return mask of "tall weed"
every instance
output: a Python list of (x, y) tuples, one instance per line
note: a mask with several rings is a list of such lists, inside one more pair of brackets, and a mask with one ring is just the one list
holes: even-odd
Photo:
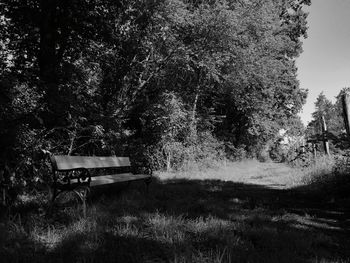
[(318, 156), (309, 166), (303, 169), (304, 174), (303, 183), (306, 184), (310, 184), (314, 183), (325, 182), (329, 180), (332, 176), (335, 168), (336, 162), (335, 157), (333, 156), (321, 155), (323, 156)]

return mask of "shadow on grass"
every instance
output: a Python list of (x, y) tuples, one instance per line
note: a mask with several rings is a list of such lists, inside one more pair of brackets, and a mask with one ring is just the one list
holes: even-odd
[[(144, 192), (142, 183), (134, 183), (127, 190), (125, 185), (95, 189), (92, 193), (87, 218), (82, 218), (76, 206), (58, 209), (52, 217), (47, 216), (31, 223), (29, 219), (40, 217), (27, 212), (22, 216), (23, 222), (12, 225), (21, 225), (21, 230), (8, 228), (8, 223), (2, 225), (2, 230), (5, 234), (0, 240), (0, 256), (9, 262), (233, 262), (350, 262), (350, 248), (348, 239), (349, 229), (349, 207), (344, 203), (335, 203), (322, 193), (309, 192), (304, 189), (294, 189), (284, 190), (257, 185), (209, 180), (171, 180), (164, 182), (158, 181), (152, 182), (148, 195)], [(57, 238), (48, 245), (33, 235), (34, 227), (44, 229), (48, 224), (54, 225)], [(9, 250), (9, 243), (17, 242), (15, 247)], [(42, 231), (42, 235), (47, 241), (48, 234)]]

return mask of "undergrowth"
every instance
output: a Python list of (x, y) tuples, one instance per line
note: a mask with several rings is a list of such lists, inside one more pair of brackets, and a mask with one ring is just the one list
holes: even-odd
[(298, 184), (306, 186), (313, 190), (327, 194), (334, 197), (335, 196), (350, 197), (349, 191), (350, 187), (350, 161), (349, 157), (338, 155), (323, 155), (316, 158), (317, 159), (313, 159), (309, 166), (299, 169)]

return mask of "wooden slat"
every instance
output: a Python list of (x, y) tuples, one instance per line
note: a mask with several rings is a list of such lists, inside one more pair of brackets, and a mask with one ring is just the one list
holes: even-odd
[(107, 175), (103, 176), (93, 177), (92, 176), (90, 185), (93, 186), (95, 186), (109, 184), (121, 182), (139, 180), (149, 178), (151, 177), (149, 175), (141, 174), (124, 173), (124, 174)]
[(71, 156), (57, 155), (50, 158), (56, 170), (61, 171), (82, 168), (90, 169), (91, 168), (104, 168), (121, 167), (130, 166), (130, 162), (129, 157), (100, 157), (96, 156), (92, 157), (88, 156)]

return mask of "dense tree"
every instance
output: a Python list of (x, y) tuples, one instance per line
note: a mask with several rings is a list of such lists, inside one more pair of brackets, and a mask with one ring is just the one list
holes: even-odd
[(340, 152), (345, 149), (349, 147), (349, 143), (347, 137), (344, 123), (343, 112), (342, 97), (344, 93), (349, 91), (349, 88), (343, 88), (336, 97), (335, 103), (331, 102), (322, 92), (317, 98), (315, 104), (315, 112), (313, 112), (311, 121), (308, 125), (306, 134), (308, 138), (315, 139), (321, 139), (322, 129), (322, 116), (324, 117), (328, 132), (328, 137), (330, 141), (330, 147), (333, 152)]
[(315, 112), (312, 113), (312, 117), (313, 117), (312, 121), (309, 125), (310, 129), (308, 130), (312, 133), (310, 135), (318, 135), (322, 134), (322, 117), (324, 117), (326, 123), (329, 131), (333, 131), (334, 121), (338, 121), (334, 119), (334, 118), (336, 114), (336, 110), (334, 104), (328, 99), (326, 97), (323, 93), (320, 93), (316, 100), (315, 105)]
[[(131, 1), (43, 0), (3, 0), (1, 5), (0, 28), (1, 111), (0, 116), (1, 129), (2, 167), (11, 165), (15, 171), (20, 159), (35, 163), (35, 157), (42, 150), (58, 153), (73, 154), (149, 153), (155, 163), (166, 166), (191, 158), (196, 161), (216, 155), (221, 157), (222, 143), (247, 150), (254, 154), (265, 148), (274, 140), (279, 129), (287, 126), (292, 128), (296, 115), (305, 101), (306, 91), (299, 88), (296, 72), (295, 59), (301, 52), (301, 37), (306, 37), (306, 14), (301, 7), (311, 3), (305, 0), (262, 1), (258, 0), (232, 1), (137, 0)], [(184, 149), (175, 159), (175, 149)]]
[(219, 132), (227, 130), (233, 136), (232, 140), (236, 143), (242, 142), (247, 145), (263, 145), (269, 142), (276, 135), (278, 130), (286, 125), (289, 119), (294, 117), (305, 101), (306, 91), (299, 89), (299, 84), (296, 77), (296, 68), (294, 59), (301, 51), (300, 36), (305, 34), (305, 14), (300, 10), (300, 6), (290, 9), (295, 4), (287, 1), (282, 4), (268, 1), (261, 5), (256, 6), (252, 1), (249, 13), (243, 12), (243, 17), (239, 18), (242, 33), (238, 38), (240, 50), (238, 65), (230, 75), (227, 83), (229, 100), (227, 96), (221, 110), (227, 117), (224, 123), (225, 127), (220, 127)]

